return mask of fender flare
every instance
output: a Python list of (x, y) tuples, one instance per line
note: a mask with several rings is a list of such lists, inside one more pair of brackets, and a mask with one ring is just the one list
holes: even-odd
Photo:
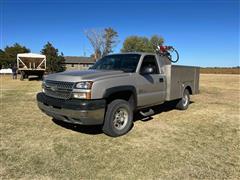
[(183, 85), (182, 94), (184, 90), (188, 88), (190, 88), (190, 91), (192, 91), (188, 93), (192, 94), (193, 88), (191, 83), (184, 83)]
[(107, 98), (111, 95), (115, 93), (117, 93), (125, 91), (130, 91), (132, 92), (135, 104), (136, 107), (137, 105), (137, 91), (135, 87), (130, 85), (125, 85), (127, 86), (118, 86), (109, 88), (105, 90), (103, 97), (104, 98), (106, 99)]

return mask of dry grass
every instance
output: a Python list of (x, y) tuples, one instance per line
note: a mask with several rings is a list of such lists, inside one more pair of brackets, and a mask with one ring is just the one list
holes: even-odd
[(139, 120), (135, 122), (133, 129), (126, 135), (118, 138), (112, 138), (102, 134), (99, 127), (85, 127), (54, 123), (51, 119), (39, 111), (36, 105), (35, 95), (40, 88), (40, 81), (27, 81), (11, 80), (9, 76), (1, 77), (1, 101), (0, 128), (1, 138), (0, 159), (1, 163), (0, 170), (0, 178), (6, 179), (114, 179), (213, 179), (240, 179), (240, 173), (240, 98), (240, 75), (201, 75), (201, 94), (191, 98), (193, 102), (187, 111), (180, 111), (164, 106), (154, 107), (159, 110), (159, 114), (154, 115), (152, 120), (146, 121)]
[(206, 74), (240, 74), (240, 68), (201, 68), (200, 71), (201, 73)]

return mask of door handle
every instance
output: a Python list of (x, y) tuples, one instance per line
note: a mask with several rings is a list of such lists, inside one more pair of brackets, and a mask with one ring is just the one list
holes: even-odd
[(159, 82), (161, 83), (165, 81), (164, 80), (163, 78), (159, 78)]

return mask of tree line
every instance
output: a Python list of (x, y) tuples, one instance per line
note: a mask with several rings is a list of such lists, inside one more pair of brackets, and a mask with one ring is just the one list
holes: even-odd
[[(65, 66), (64, 63), (65, 61), (63, 53), (59, 53), (58, 49), (57, 49), (49, 42), (46, 43), (41, 51), (41, 54), (46, 55), (47, 63), (47, 72), (60, 72), (65, 70)], [(16, 65), (16, 60), (17, 54), (22, 53), (29, 53), (31, 52), (30, 49), (17, 43), (16, 43), (11, 46), (7, 46), (3, 49), (4, 50), (0, 49), (0, 69), (5, 68), (11, 68)]]
[[(120, 41), (119, 40), (118, 32), (113, 29), (114, 28), (108, 27), (110, 28), (98, 29), (89, 29), (84, 31), (85, 36), (89, 40), (91, 47), (92, 45), (93, 52), (91, 56), (93, 58), (96, 60), (113, 52), (113, 50), (117, 45)], [(156, 48), (156, 45), (161, 45), (164, 43), (164, 39), (158, 35), (154, 35), (149, 38), (148, 37), (140, 36), (133, 35), (126, 38), (123, 43), (121, 50), (121, 52), (154, 52)], [(43, 47), (40, 53), (46, 55), (47, 61), (47, 72), (60, 72), (66, 69), (64, 64), (65, 60), (62, 52), (60, 53), (58, 49), (53, 46), (49, 41)], [(6, 46), (4, 49), (0, 49), (0, 69), (4, 67), (4, 68), (8, 68), (13, 66), (16, 62), (16, 58), (18, 53), (27, 53), (31, 52), (30, 49), (17, 43), (16, 43), (11, 46)]]

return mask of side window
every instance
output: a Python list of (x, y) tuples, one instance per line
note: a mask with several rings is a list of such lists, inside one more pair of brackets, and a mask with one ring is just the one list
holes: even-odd
[(152, 67), (153, 69), (153, 73), (151, 74), (159, 74), (159, 70), (158, 65), (156, 59), (154, 55), (146, 55), (143, 60), (141, 65), (140, 72), (143, 72), (146, 67)]

